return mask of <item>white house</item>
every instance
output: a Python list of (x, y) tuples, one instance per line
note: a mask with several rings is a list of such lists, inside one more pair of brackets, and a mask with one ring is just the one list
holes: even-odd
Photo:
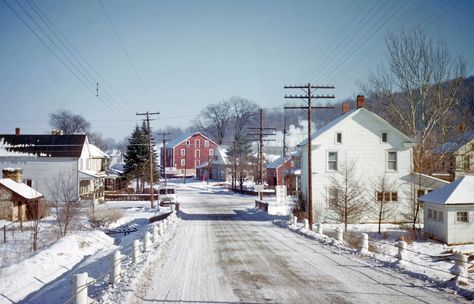
[(60, 135), (23, 135), (18, 128), (15, 134), (0, 134), (0, 169), (11, 168), (21, 168), (23, 172), (23, 182), (43, 193), (46, 199), (52, 199), (52, 189), (57, 183), (59, 177), (66, 179), (71, 183), (74, 195), (83, 199), (92, 198), (93, 192), (102, 193), (102, 183), (108, 156), (93, 145), (89, 143), (86, 134)]
[[(348, 111), (347, 105), (342, 107), (347, 111), (340, 116), (315, 132), (311, 137), (312, 173), (312, 194), (313, 218), (317, 221), (324, 222), (328, 220), (328, 202), (332, 192), (330, 178), (339, 175), (340, 169), (347, 164), (354, 164), (354, 177), (365, 188), (364, 199), (368, 205), (375, 200), (383, 197), (399, 206), (391, 221), (402, 221), (401, 213), (409, 208), (409, 199), (411, 191), (412, 151), (415, 142), (376, 114), (364, 108), (364, 96), (358, 96), (356, 109)], [(308, 196), (308, 176), (307, 141), (303, 141), (298, 146), (301, 152), (301, 191), (306, 203)], [(397, 186), (392, 192), (384, 193), (377, 193), (372, 186), (383, 176)], [(374, 220), (367, 216), (363, 220), (368, 221)]]
[(439, 188), (419, 198), (423, 203), (424, 217), (424, 232), (448, 244), (455, 244), (474, 243), (474, 176), (465, 176), (449, 184)]

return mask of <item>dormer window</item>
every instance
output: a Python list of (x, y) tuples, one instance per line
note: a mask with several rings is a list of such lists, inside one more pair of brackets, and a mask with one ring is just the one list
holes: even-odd
[(381, 142), (383, 143), (387, 143), (388, 141), (388, 132), (384, 131), (382, 131), (381, 134)]
[(336, 135), (336, 143), (338, 144), (342, 144), (342, 134), (341, 132), (337, 132)]

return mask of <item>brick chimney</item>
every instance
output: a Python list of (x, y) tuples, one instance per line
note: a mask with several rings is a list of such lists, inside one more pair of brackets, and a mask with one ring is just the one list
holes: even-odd
[(366, 107), (365, 106), (365, 96), (363, 95), (358, 95), (357, 98), (357, 109), (362, 108)]
[(20, 128), (16, 127), (18, 128), (15, 128), (15, 135), (18, 136), (20, 135)]
[(349, 112), (350, 108), (350, 107), (349, 103), (342, 103), (342, 114), (344, 114), (348, 112)]
[(9, 178), (19, 183), (22, 183), (23, 181), (23, 173), (21, 168), (6, 168), (2, 170), (3, 178)]

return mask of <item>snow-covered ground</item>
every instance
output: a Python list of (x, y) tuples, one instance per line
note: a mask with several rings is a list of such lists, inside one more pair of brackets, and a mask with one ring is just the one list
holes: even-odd
[[(124, 226), (133, 226), (136, 230), (125, 237), (121, 234), (108, 235), (98, 229), (92, 229), (87, 222), (87, 218), (83, 216), (80, 223), (66, 236), (56, 242), (56, 236), (52, 231), (54, 223), (52, 219), (45, 219), (42, 223), (42, 231), (41, 242), (49, 242), (50, 244), (34, 253), (30, 252), (31, 235), (29, 231), (21, 232), (17, 227), (14, 240), (10, 239), (6, 244), (0, 244), (3, 265), (0, 269), (0, 303), (9, 303), (23, 301), (29, 303), (62, 303), (71, 296), (71, 275), (86, 271), (92, 276), (98, 277), (106, 273), (109, 266), (108, 256), (114, 250), (118, 248), (126, 249), (124, 254), (130, 253), (131, 242), (138, 238), (142, 238), (144, 233), (150, 228), (149, 218), (171, 211), (166, 207), (161, 207), (159, 212), (155, 209), (150, 209), (150, 202), (123, 201), (119, 202), (107, 202), (96, 207), (97, 214), (104, 210), (111, 209), (118, 210), (122, 217), (106, 228), (114, 228)], [(107, 286), (104, 278), (97, 286), (92, 288), (92, 292), (97, 294)], [(24, 227), (29, 226), (25, 222)], [(14, 256), (18, 253), (22, 253), (18, 256)]]
[[(305, 230), (302, 223), (295, 225), (290, 225), (285, 221), (277, 221), (276, 224), (289, 229), (299, 234), (325, 244), (332, 244), (339, 248), (343, 248), (354, 253), (354, 246), (359, 246), (358, 242), (361, 233), (365, 233), (369, 235), (369, 242), (370, 252), (367, 257), (372, 258), (375, 262), (398, 271), (404, 272), (416, 277), (433, 283), (438, 286), (449, 286), (455, 289), (459, 287), (449, 282), (454, 276), (451, 272), (454, 262), (444, 256), (447, 251), (455, 251), (471, 253), (474, 252), (474, 244), (468, 245), (452, 246), (448, 246), (430, 239), (416, 238), (411, 232), (400, 229), (399, 225), (387, 224), (382, 224), (381, 234), (378, 234), (378, 224), (366, 224), (348, 225), (348, 230), (344, 234), (344, 239), (350, 242), (337, 242), (335, 239), (335, 228), (343, 226), (335, 224), (323, 224), (323, 235), (320, 235), (313, 231), (309, 231)], [(403, 238), (407, 241), (406, 258), (404, 264), (399, 264), (396, 256), (398, 252), (397, 241)], [(471, 283), (470, 286), (461, 286), (462, 290), (469, 297), (474, 297), (474, 276), (470, 274)]]

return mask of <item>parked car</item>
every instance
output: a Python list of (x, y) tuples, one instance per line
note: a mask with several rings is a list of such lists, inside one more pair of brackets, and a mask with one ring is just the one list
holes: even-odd
[(159, 198), (160, 206), (166, 206), (172, 204), (176, 205), (177, 204), (176, 187), (172, 186), (163, 186), (159, 188)]

